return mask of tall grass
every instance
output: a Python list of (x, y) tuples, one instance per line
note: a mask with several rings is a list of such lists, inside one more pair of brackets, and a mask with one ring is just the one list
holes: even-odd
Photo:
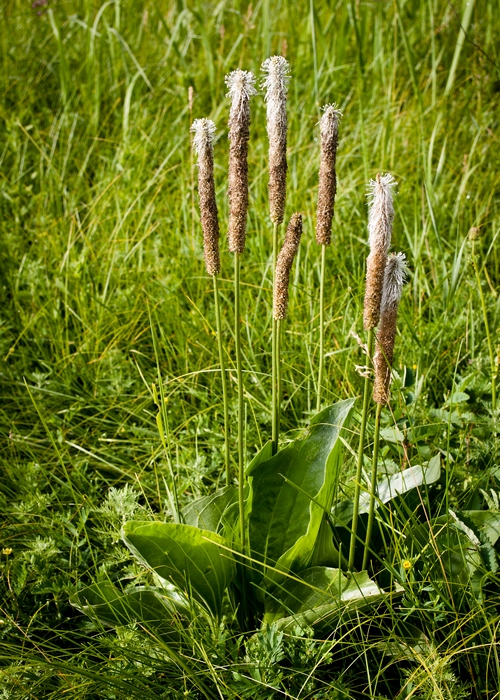
[[(500, 177), (494, 165), (498, 161), (499, 21), (493, 2), (478, 0), (462, 8), (441, 1), (382, 3), (205, 3), (65, 1), (36, 6), (13, 0), (1, 7), (0, 142), (1, 407), (2, 619), (1, 665), (10, 697), (158, 697), (158, 682), (174, 698), (181, 687), (203, 696), (241, 697), (277, 685), (270, 674), (249, 687), (223, 670), (249, 653), (202, 621), (185, 664), (204, 668), (200, 675), (166, 663), (161, 641), (144, 650), (132, 629), (117, 637), (86, 621), (68, 604), (68, 592), (95, 579), (126, 582), (139, 572), (118, 540), (122, 520), (148, 508), (168, 514), (171, 466), (182, 504), (224, 482), (223, 412), (212, 283), (204, 273), (201, 234), (192, 205), (189, 88), (194, 87), (193, 117), (210, 116), (222, 130), (228, 118), (223, 75), (237, 67), (257, 72), (262, 59), (285, 50), (294, 75), (288, 98), (289, 129), (287, 214), (304, 212), (304, 236), (292, 275), (289, 317), (282, 346), (282, 439), (294, 437), (316, 405), (320, 259), (313, 239), (319, 146), (315, 139), (319, 105), (336, 100), (343, 114), (337, 161), (338, 191), (331, 249), (326, 257), (324, 402), (362, 393), (362, 381), (355, 368), (366, 361), (351, 331), (360, 333), (366, 235), (365, 183), (379, 171), (391, 171), (399, 182), (393, 244), (408, 256), (412, 280), (400, 308), (395, 367), (399, 374), (392, 414), (382, 426), (380, 461), (427, 459), (438, 449), (445, 456), (446, 480), (435, 494), (437, 513), (442, 501), (466, 506), (482, 498), (478, 489), (497, 491), (498, 431), (491, 409), (491, 363), (480, 298), (484, 299), (494, 353), (498, 357), (500, 259), (498, 253)], [(347, 686), (367, 695), (432, 697), (428, 679), (440, 677), (441, 689), (467, 682), (474, 697), (494, 698), (498, 681), (497, 610), (467, 592), (459, 602), (432, 591), (419, 615), (429, 639), (418, 666), (409, 669), (406, 690), (363, 633), (371, 621), (360, 618), (353, 634), (352, 667), (338, 676), (338, 698)], [(271, 353), (266, 339), (271, 336), (272, 229), (268, 220), (264, 103), (255, 98), (250, 147), (250, 206), (246, 255), (241, 269), (242, 357), (247, 411), (245, 449), (249, 459), (270, 435)], [(226, 186), (227, 138), (216, 143), (216, 186), (221, 221), (227, 221)], [(169, 434), (169, 455), (158, 438), (152, 386), (160, 372)], [(296, 645), (305, 659), (310, 647), (318, 684), (333, 683), (324, 666), (326, 649), (300, 638)], [(221, 302), (233, 300), (231, 257), (223, 247), (219, 290)], [(286, 643), (258, 637), (258, 659), (274, 649), (295, 664)], [(466, 239), (471, 226), (482, 228), (474, 252), (480, 262), (481, 278), (475, 276)], [(417, 555), (401, 547), (391, 564), (400, 579), (413, 574), (399, 564)], [(227, 354), (234, 358), (234, 330), (226, 316)], [(289, 697), (307, 697), (309, 677)], [(481, 586), (495, 590), (499, 582), (493, 573)], [(351, 454), (344, 476), (352, 475), (355, 460)], [(419, 595), (403, 603), (410, 610)], [(204, 658), (206, 648), (219, 656)]]

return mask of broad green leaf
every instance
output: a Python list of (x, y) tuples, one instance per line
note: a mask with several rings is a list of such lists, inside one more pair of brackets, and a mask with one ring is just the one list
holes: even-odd
[(276, 595), (266, 598), (266, 622), (271, 622), (277, 619), (294, 614), (308, 611), (323, 604), (330, 604), (339, 600), (341, 596), (342, 586), (348, 580), (343, 577), (340, 569), (321, 566), (314, 566), (299, 573), (295, 579), (286, 579), (279, 588), (275, 590)]
[(332, 530), (325, 516), (322, 521), (314, 549), (310, 564), (311, 567), (322, 566), (334, 567), (337, 568), (348, 563), (335, 546), (333, 540)]
[(161, 636), (173, 641), (179, 638), (178, 627), (186, 611), (177, 601), (158, 592), (144, 587), (138, 587), (130, 591), (122, 592), (111, 583), (96, 583), (76, 593), (71, 599), (71, 603), (80, 610), (90, 616), (94, 615), (105, 624), (115, 627), (131, 623), (136, 623), (154, 631)]
[(131, 521), (125, 524), (123, 531), (123, 540), (135, 556), (165, 580), (173, 583), (185, 592), (191, 592), (214, 613), (220, 615), (222, 599), (225, 589), (235, 576), (235, 563), (230, 551), (223, 548), (229, 546), (223, 538), (212, 532), (183, 524), (154, 522), (143, 523)]
[(219, 532), (224, 523), (224, 515), (228, 507), (237, 500), (238, 492), (236, 488), (228, 486), (208, 496), (196, 500), (190, 503), (183, 511), (183, 516), (185, 524), (214, 532)]
[[(429, 462), (427, 466), (423, 467), (419, 465), (395, 473), (379, 482), (377, 486), (377, 494), (376, 507), (381, 503), (386, 503), (399, 495), (403, 495), (413, 489), (424, 485), (429, 485), (440, 479), (440, 456), (436, 455)], [(334, 504), (331, 513), (334, 524), (346, 526), (351, 522), (353, 513), (353, 503), (350, 499)], [(369, 509), (370, 495), (367, 491), (360, 496), (359, 514), (368, 513)]]
[[(224, 518), (222, 534), (226, 539), (231, 541), (236, 549), (240, 549), (239, 507), (236, 490), (236, 496), (233, 502), (228, 505), (224, 513)], [(265, 460), (269, 459), (272, 455), (272, 442), (268, 441), (264, 446), (253, 458), (246, 469), (246, 476), (250, 473), (252, 469)], [(252, 504), (252, 495), (251, 490), (247, 485), (244, 489), (245, 510), (247, 526)]]
[(393, 595), (385, 592), (373, 581), (368, 576), (367, 572), (354, 573), (349, 577), (345, 576), (341, 570), (325, 567), (313, 567), (300, 573), (295, 580), (288, 579), (282, 587), (280, 604), (273, 603), (270, 598), (267, 606), (265, 622), (277, 621), (278, 626), (286, 631), (298, 623), (299, 626), (328, 625), (340, 615), (350, 614), (354, 610), (365, 609)]
[(256, 455), (252, 459), (246, 469), (246, 476), (250, 476), (255, 469), (256, 469), (258, 465), (272, 457), (272, 442), (268, 441)]
[[(342, 456), (342, 443), (339, 437), (343, 428), (347, 426), (354, 402), (353, 398), (338, 403), (326, 409), (312, 419), (309, 435), (304, 439), (296, 440), (272, 457), (259, 463), (249, 471), (252, 505), (249, 520), (249, 538), (252, 556), (258, 558), (268, 567), (275, 567), (282, 571), (299, 571), (307, 567), (311, 559), (325, 509), (330, 511)], [(279, 582), (283, 577), (278, 571), (266, 568), (265, 573), (268, 582)]]
[[(377, 503), (387, 503), (392, 499), (424, 484), (429, 485), (440, 479), (440, 456), (437, 455), (431, 459), (425, 468), (419, 465), (402, 470), (379, 482), (377, 486)], [(362, 494), (360, 501), (360, 513), (368, 512), (370, 496), (366, 492)]]

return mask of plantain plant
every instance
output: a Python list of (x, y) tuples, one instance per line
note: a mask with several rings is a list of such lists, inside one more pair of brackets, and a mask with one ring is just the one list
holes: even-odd
[[(345, 399), (323, 409), (311, 418), (308, 433), (279, 447), (281, 393), (280, 366), (281, 330), (287, 316), (290, 272), (302, 237), (302, 215), (293, 213), (279, 254), (278, 238), (286, 201), (286, 95), (289, 77), (288, 62), (281, 56), (264, 62), (270, 156), (270, 206), (273, 229), (273, 289), (271, 437), (246, 466), (243, 445), (245, 412), (240, 329), (240, 264), (245, 246), (248, 201), (248, 144), (250, 132), (250, 97), (256, 93), (252, 73), (236, 70), (226, 78), (231, 99), (229, 185), (229, 249), (235, 256), (235, 361), (237, 384), (236, 476), (233, 472), (225, 347), (217, 280), (220, 269), (218, 208), (215, 200), (213, 144), (215, 125), (205, 118), (193, 121), (199, 165), (199, 196), (207, 272), (213, 277), (224, 412), (224, 446), (226, 485), (212, 494), (191, 502), (179, 511), (173, 522), (153, 520), (124, 522), (121, 538), (145, 572), (148, 585), (135, 584), (122, 591), (110, 583), (96, 583), (78, 592), (72, 600), (77, 607), (113, 626), (135, 621), (162, 639), (181, 668), (186, 662), (176, 649), (183, 641), (183, 629), (195, 623), (201, 613), (217, 624), (230, 613), (242, 633), (248, 634), (271, 625), (282, 632), (313, 628), (330, 635), (339, 623), (369, 611), (391, 610), (402, 595), (407, 595), (408, 571), (430, 575), (441, 595), (448, 598), (458, 586), (468, 586), (483, 568), (493, 570), (497, 563), (492, 549), (500, 533), (495, 511), (437, 512), (429, 497), (431, 486), (442, 478), (439, 454), (422, 465), (408, 466), (380, 480), (378, 468), (382, 407), (389, 404), (397, 312), (406, 270), (404, 254), (389, 254), (392, 231), (394, 178), (382, 174), (370, 183), (369, 240), (364, 316), (367, 344), (362, 344), (367, 356), (353, 495), (344, 481), (346, 450), (350, 445), (356, 398)], [(317, 239), (321, 247), (320, 309), (324, 306), (325, 249), (330, 243), (336, 184), (336, 154), (339, 111), (329, 104), (323, 117)], [(370, 425), (372, 391), (376, 410), (370, 479), (365, 478), (366, 438)], [(324, 331), (321, 327), (317, 406), (321, 406), (321, 389), (324, 382)], [(408, 643), (408, 632), (394, 627), (389, 633)], [(407, 554), (402, 570), (395, 565), (402, 547)], [(432, 549), (436, 556), (420, 560), (419, 552)], [(372, 390), (372, 362), (376, 381)]]

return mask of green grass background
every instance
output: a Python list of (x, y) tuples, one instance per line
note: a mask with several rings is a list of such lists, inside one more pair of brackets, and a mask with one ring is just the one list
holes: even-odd
[[(46, 635), (47, 648), (59, 649), (55, 629), (82, 625), (68, 603), (68, 589), (101, 573), (123, 575), (125, 553), (113, 554), (113, 537), (96, 529), (95, 515), (110, 487), (134, 486), (139, 503), (166, 513), (167, 460), (158, 438), (150, 385), (161, 377), (168, 401), (171, 459), (183, 500), (208, 491), (223, 480), (222, 408), (211, 281), (205, 273), (189, 129), (192, 118), (209, 117), (217, 123), (216, 182), (222, 237), (221, 288), (228, 366), (234, 368), (232, 320), (232, 261), (225, 243), (228, 103), (223, 76), (237, 67), (258, 72), (264, 58), (283, 51), (290, 62), (287, 218), (297, 209), (304, 213), (304, 235), (292, 278), (291, 298), (283, 345), (284, 439), (306, 425), (315, 403), (319, 273), (319, 251), (314, 240), (319, 145), (317, 124), (321, 105), (335, 101), (343, 112), (338, 155), (338, 190), (332, 245), (327, 254), (325, 403), (360, 393), (362, 381), (355, 368), (365, 362), (353, 331), (361, 335), (364, 263), (367, 253), (366, 184), (379, 172), (391, 172), (398, 181), (393, 249), (406, 252), (411, 276), (401, 306), (395, 368), (414, 367), (419, 392), (407, 413), (420, 425), (437, 420), (426, 412), (444, 406), (454, 386), (468, 387), (478, 415), (488, 413), (489, 363), (483, 321), (466, 238), (471, 226), (480, 226), (480, 260), (490, 325), (498, 356), (500, 191), (498, 123), (500, 94), (499, 17), (495, 1), (293, 2), (204, 2), (52, 0), (45, 6), (12, 0), (1, 7), (0, 134), (0, 393), (1, 538), (3, 577), (4, 660), (29, 651), (40, 669), (50, 654), (32, 649), (28, 634)], [(243, 344), (246, 408), (246, 447), (249, 458), (270, 436), (271, 227), (267, 199), (265, 108), (262, 93), (253, 99), (250, 147), (250, 207), (243, 273)], [(460, 480), (477, 480), (487, 487), (496, 458), (487, 439), (463, 433), (455, 437), (458, 458), (449, 462)], [(8, 673), (15, 697), (48, 697), (60, 691), (59, 681), (42, 695), (26, 690), (37, 677), (57, 677), (52, 669), (26, 681), (28, 671)], [(434, 432), (433, 448), (449, 455), (450, 431)], [(393, 401), (397, 419), (407, 410), (397, 391)], [(192, 112), (187, 99), (190, 85), (195, 90)], [(232, 411), (237, 394), (231, 381)]]

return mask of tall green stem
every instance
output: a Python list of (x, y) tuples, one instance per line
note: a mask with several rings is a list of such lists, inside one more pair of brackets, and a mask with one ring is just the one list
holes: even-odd
[[(359, 512), (359, 505), (361, 481), (367, 420), (368, 416), (371, 388), (371, 382), (367, 371), (364, 383), (363, 405), (362, 410), (356, 475), (355, 480), (355, 487), (354, 504), (352, 526), (349, 555), (349, 570), (352, 571), (354, 567), (354, 562)], [(374, 330), (369, 328), (368, 333), (367, 352), (368, 356), (367, 361), (370, 366), (373, 352), (374, 336)]]
[(496, 411), (496, 376), (495, 357), (491, 335), (488, 320), (485, 300), (483, 292), (479, 269), (477, 263), (474, 247), (474, 241), (472, 241), (472, 260), (476, 278), (481, 304), (489, 353), (490, 359), (491, 384), (492, 388), (492, 410)]
[(279, 437), (278, 434), (277, 413), (278, 389), (277, 366), (276, 360), (277, 356), (277, 322), (273, 317), (272, 324), (272, 396), (271, 400), (272, 408), (272, 433), (271, 437), (272, 441), (272, 454), (276, 454), (278, 446), (278, 441)]
[(276, 409), (276, 419), (277, 433), (276, 452), (278, 448), (278, 442), (280, 430), (281, 405), (282, 397), (282, 386), (281, 363), (281, 345), (282, 335), (281, 331), (282, 325), (282, 320), (276, 320), (276, 375), (277, 375), (276, 382), (277, 386)]
[(373, 449), (372, 464), (370, 487), (370, 495), (369, 510), (365, 545), (362, 568), (364, 571), (367, 567), (369, 554), (369, 550), (374, 518), (375, 505), (376, 485), (378, 461), (380, 436), (380, 429), (382, 404), (377, 403), (375, 422), (374, 445)]
[[(278, 324), (273, 315), (272, 328), (272, 451), (274, 455), (278, 451), (279, 429), (279, 369), (278, 344)], [(275, 290), (276, 278), (276, 266), (278, 254), (278, 240), (279, 224), (275, 223), (273, 227), (273, 295)]]
[(246, 543), (246, 535), (244, 505), (244, 411), (243, 377), (242, 372), (241, 343), (240, 327), (241, 323), (240, 298), (240, 260), (241, 254), (236, 253), (234, 258), (235, 270), (234, 281), (235, 303), (235, 344), (237, 379), (238, 401), (238, 415), (237, 419), (238, 425), (238, 485), (239, 505), (240, 527), (241, 547), (244, 554)]
[[(235, 253), (235, 260), (234, 290), (235, 302), (235, 346), (237, 377), (238, 407), (238, 414), (237, 418), (238, 426), (237, 434), (238, 438), (238, 494), (239, 514), (242, 561), (242, 567), (247, 566), (246, 555), (246, 529), (244, 493), (245, 480), (244, 457), (244, 402), (241, 341), (240, 273), (241, 254)], [(247, 626), (251, 625), (251, 613), (248, 606), (247, 580), (244, 575), (242, 586), (242, 606)]]
[(224, 432), (225, 445), (224, 446), (225, 461), (226, 481), (226, 485), (230, 486), (230, 457), (229, 434), (229, 412), (226, 367), (222, 337), (219, 294), (218, 282), (218, 278), (216, 274), (212, 275), (213, 281), (215, 306), (216, 328), (218, 342), (219, 362), (220, 362), (223, 398)]
[(319, 367), (318, 374), (317, 397), (317, 404), (316, 408), (319, 413), (321, 406), (321, 400), (324, 366), (324, 293), (325, 271), (326, 249), (326, 245), (322, 245), (321, 250), (320, 288), (319, 309)]

